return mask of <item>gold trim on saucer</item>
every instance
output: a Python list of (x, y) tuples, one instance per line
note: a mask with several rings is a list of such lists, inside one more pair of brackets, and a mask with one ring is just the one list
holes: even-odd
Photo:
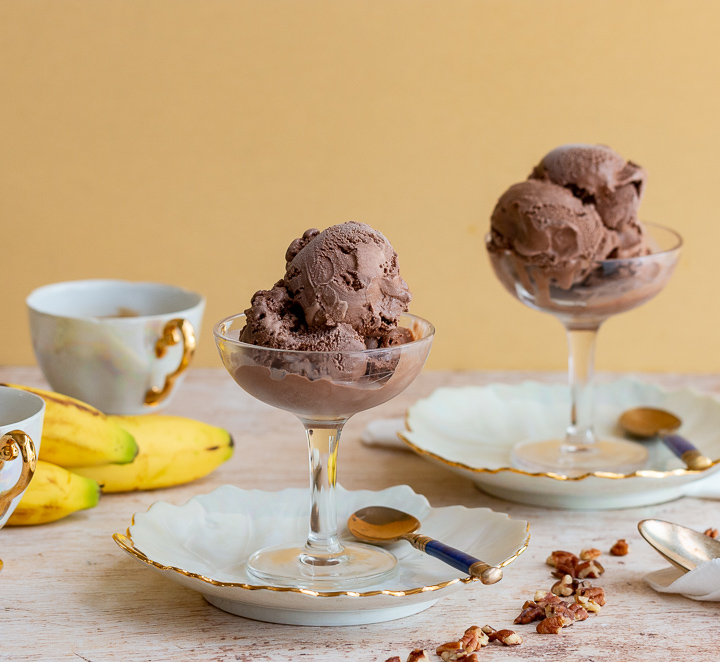
[[(451, 585), (459, 583), (468, 584), (480, 581), (480, 577), (469, 576), (456, 578), (434, 585), (419, 587), (402, 591), (380, 590), (361, 592), (347, 590), (343, 591), (318, 591), (300, 588), (250, 584), (234, 582), (223, 582), (173, 566), (163, 565), (151, 559), (136, 547), (128, 528), (125, 535), (118, 533), (113, 534), (113, 540), (127, 553), (142, 562), (163, 571), (172, 571), (189, 578), (197, 579), (213, 586), (238, 588), (252, 591), (259, 590), (298, 593), (313, 597), (333, 597), (346, 596), (355, 598), (385, 595), (396, 597), (400, 597), (439, 590)], [(528, 547), (530, 538), (528, 522), (526, 529), (527, 535), (523, 545), (516, 553), (502, 562), (496, 567), (504, 568), (518, 558)], [(130, 525), (134, 525), (134, 514)]]
[(476, 473), (487, 474), (496, 474), (505, 472), (532, 477), (544, 477), (563, 482), (574, 482), (581, 481), (590, 477), (617, 480), (629, 478), (663, 478), (667, 477), (700, 474), (719, 464), (720, 459), (715, 460), (706, 467), (699, 469), (680, 468), (668, 471), (646, 470), (639, 470), (629, 474), (624, 474), (598, 471), (590, 472), (577, 476), (570, 476), (549, 472), (540, 472), (534, 473), (511, 467), (501, 467), (494, 469), (483, 467), (475, 467), (459, 462), (448, 460), (437, 454), (421, 448), (408, 439), (403, 432), (413, 432), (409, 422), (409, 409), (404, 416), (406, 431), (401, 431), (397, 433), (400, 439), (419, 455), (428, 457), (448, 466)]

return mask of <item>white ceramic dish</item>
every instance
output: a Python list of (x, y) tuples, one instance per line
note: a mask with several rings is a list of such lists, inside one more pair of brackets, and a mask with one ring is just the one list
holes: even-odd
[[(710, 475), (720, 468), (719, 459), (704, 471), (690, 471), (659, 442), (647, 442), (650, 455), (647, 466), (642, 470), (629, 474), (598, 472), (574, 478), (545, 473), (529, 473), (510, 467), (510, 449), (517, 441), (563, 437), (569, 414), (569, 392), (566, 386), (526, 382), (519, 385), (495, 384), (483, 387), (439, 388), (429, 397), (415, 403), (406, 413), (406, 429), (399, 434), (413, 450), (425, 457), (472, 479), (485, 492), (508, 500), (540, 506), (574, 509), (605, 509), (642, 506), (671, 500), (682, 496), (688, 484)], [(689, 390), (667, 391), (650, 384), (626, 379), (595, 386), (597, 436), (622, 436), (616, 421), (623, 410), (636, 406), (652, 406), (666, 409), (678, 415), (684, 421), (679, 433), (689, 439), (710, 458), (720, 458), (720, 402), (711, 396)]]
[[(398, 558), (398, 570), (393, 578), (378, 586), (367, 586), (355, 591), (322, 592), (264, 585), (246, 573), (246, 561), (251, 554), (261, 547), (304, 538), (307, 533), (307, 511), (309, 500), (307, 490), (291, 488), (276, 492), (240, 489), (226, 484), (206, 495), (198, 496), (180, 507), (157, 501), (146, 513), (135, 514), (126, 535), (116, 533), (113, 538), (121, 548), (137, 560), (168, 578), (203, 594), (210, 603), (233, 614), (270, 622), (305, 625), (355, 625), (391, 620), (417, 613), (431, 606), (442, 597), (470, 584), (477, 584), (477, 590), (495, 590), (416, 550), (404, 541), (388, 546)], [(485, 508), (469, 509), (463, 506), (432, 508), (424, 497), (414, 493), (409, 486), (396, 486), (380, 491), (348, 491), (338, 487), (338, 522), (344, 522), (355, 509), (370, 505), (389, 505), (413, 514), (422, 521), (422, 532), (462, 549), (491, 564), (507, 566), (528, 546), (528, 523)], [(350, 539), (346, 528), (343, 524), (340, 528), (341, 538)]]

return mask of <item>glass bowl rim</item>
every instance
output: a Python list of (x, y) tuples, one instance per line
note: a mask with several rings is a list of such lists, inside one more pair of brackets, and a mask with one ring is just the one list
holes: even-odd
[[(641, 260), (648, 261), (659, 256), (668, 255), (679, 251), (683, 244), (683, 238), (676, 230), (660, 224), (649, 222), (642, 222), (643, 227), (655, 228), (670, 233), (675, 239), (675, 244), (664, 250), (648, 254), (633, 257), (613, 258), (598, 260), (594, 260), (591, 262), (600, 265), (605, 264), (609, 265)], [(494, 250), (494, 248), (492, 252), (515, 255), (514, 251), (507, 249)], [(491, 231), (485, 235), (485, 239), (486, 249), (491, 239)]]
[(270, 347), (246, 343), (224, 335), (220, 330), (220, 326), (241, 317), (246, 317), (245, 312), (232, 315), (218, 321), (213, 328), (213, 335), (216, 340), (222, 340), (231, 344), (251, 350), (261, 350), (301, 356), (316, 355), (336, 355), (340, 353), (346, 355), (352, 355), (373, 356), (379, 354), (385, 355), (389, 352), (398, 351), (403, 348), (413, 346), (433, 339), (435, 332), (435, 326), (426, 319), (411, 313), (404, 313), (400, 316), (410, 317), (414, 320), (420, 320), (428, 326), (428, 333), (422, 337), (410, 342), (383, 348), (359, 350), (301, 350)]

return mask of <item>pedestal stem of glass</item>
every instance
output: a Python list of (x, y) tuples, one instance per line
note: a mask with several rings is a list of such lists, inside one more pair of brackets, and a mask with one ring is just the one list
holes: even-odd
[(578, 476), (597, 471), (623, 473), (629, 473), (643, 467), (647, 459), (647, 451), (641, 444), (613, 438), (597, 439), (594, 429), (594, 392), (593, 383), (595, 342), (601, 322), (577, 324), (570, 321), (564, 321), (568, 343), (568, 364), (570, 395), (570, 422), (563, 439), (531, 440), (518, 443), (512, 448), (511, 457), (514, 466), (530, 472), (545, 472), (569, 476)]
[(594, 431), (594, 394), (593, 384), (595, 343), (599, 326), (587, 328), (576, 328), (566, 325), (568, 348), (568, 367), (571, 402), (570, 424), (566, 432), (566, 438), (561, 450), (566, 453), (575, 452), (580, 452), (582, 447), (596, 442)]
[(308, 442), (311, 496), (310, 527), (302, 562), (312, 565), (330, 565), (339, 563), (338, 558), (343, 549), (337, 535), (336, 485), (338, 444), (345, 421), (334, 422), (328, 427), (321, 427), (315, 422), (303, 420)]
[(395, 571), (397, 560), (389, 551), (356, 542), (341, 543), (338, 534), (336, 495), (338, 446), (342, 429), (347, 419), (320, 421), (300, 419), (305, 428), (308, 445), (310, 477), (310, 514), (307, 538), (290, 545), (279, 545), (258, 550), (248, 560), (248, 571), (255, 576), (272, 584), (322, 590), (334, 590), (364, 586), (382, 581)]

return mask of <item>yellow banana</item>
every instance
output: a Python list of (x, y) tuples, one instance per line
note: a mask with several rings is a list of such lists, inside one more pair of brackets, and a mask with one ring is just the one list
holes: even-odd
[(185, 483), (205, 476), (229, 458), (233, 451), (233, 439), (226, 430), (187, 418), (165, 415), (152, 414), (141, 416), (108, 416), (111, 421), (129, 430), (139, 445), (139, 454), (130, 464), (72, 468), (77, 473), (97, 481), (104, 492), (119, 492), (154, 489)]
[(46, 406), (40, 451), (40, 458), (63, 467), (88, 466), (131, 462), (138, 452), (138, 446), (130, 433), (111, 420), (104, 414), (90, 405), (62, 394), (14, 384), (0, 384), (28, 391), (45, 399)]
[(96, 481), (77, 475), (51, 463), (38, 460), (35, 473), (26, 491), (5, 526), (16, 526), (42, 524), (60, 519), (76, 511), (94, 507), (98, 502), (100, 490)]

